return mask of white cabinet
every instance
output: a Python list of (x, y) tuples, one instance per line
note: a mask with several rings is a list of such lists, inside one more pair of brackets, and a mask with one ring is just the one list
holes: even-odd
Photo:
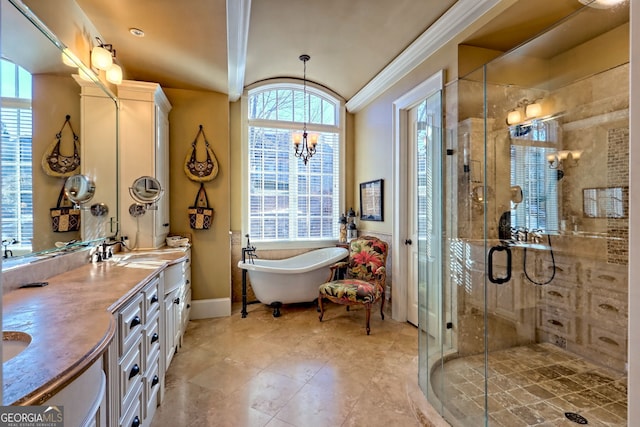
[[(124, 81), (118, 87), (119, 111), (118, 122), (120, 191), (119, 190), (120, 206), (121, 235), (129, 236), (131, 244), (139, 248), (156, 248), (162, 246), (169, 231), (169, 127), (168, 116), (171, 106), (166, 96), (159, 85), (154, 83), (131, 81)], [(135, 203), (128, 192), (134, 180), (142, 176), (150, 176), (158, 179), (164, 192), (156, 206), (140, 216), (135, 217), (130, 214), (130, 206)]]
[(164, 384), (164, 371), (160, 370), (161, 341), (164, 333), (160, 305), (164, 287), (161, 273), (150, 281), (143, 289), (135, 295), (116, 313), (117, 321), (117, 337), (109, 348), (105, 356), (105, 362), (109, 368), (108, 371), (110, 420), (109, 425), (127, 427), (134, 426), (149, 425), (161, 398), (160, 392)]
[(182, 340), (187, 326), (191, 306), (190, 261), (190, 250), (188, 250), (186, 259), (182, 262), (171, 265), (165, 271), (165, 295), (164, 299), (165, 315), (165, 339), (164, 370), (168, 369), (173, 357), (182, 344)]
[(64, 407), (64, 423), (69, 426), (92, 427), (92, 426), (101, 427), (107, 426), (106, 379), (103, 369), (102, 359), (99, 359), (69, 384), (49, 399), (39, 405), (48, 406), (60, 406)]

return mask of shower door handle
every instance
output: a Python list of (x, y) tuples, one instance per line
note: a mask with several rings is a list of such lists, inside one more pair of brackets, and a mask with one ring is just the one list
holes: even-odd
[[(512, 267), (512, 256), (510, 248), (507, 246), (499, 245), (493, 247), (489, 250), (488, 259), (488, 275), (490, 282), (497, 284), (503, 284), (510, 281), (511, 277)], [(493, 256), (494, 252), (502, 252), (506, 251), (507, 260), (506, 273), (505, 277), (495, 277), (493, 273)]]

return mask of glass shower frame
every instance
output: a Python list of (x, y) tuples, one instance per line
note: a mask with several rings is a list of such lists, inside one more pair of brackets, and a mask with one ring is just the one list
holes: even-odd
[[(421, 317), (419, 383), (429, 401), (452, 425), (506, 425), (529, 418), (530, 422), (569, 415), (543, 411), (507, 414), (494, 400), (497, 392), (507, 387), (497, 368), (506, 363), (498, 357), (504, 349), (520, 349), (523, 357), (539, 343), (601, 363), (624, 378), (626, 359), (626, 308), (622, 302), (629, 280), (623, 273), (628, 247), (628, 182), (628, 157), (624, 165), (624, 128), (628, 144), (628, 49), (619, 45), (596, 58), (588, 51), (628, 35), (628, 12), (618, 9), (608, 11), (586, 7), (553, 26), (533, 40), (501, 56), (446, 87), (444, 94), (445, 126), (450, 129), (442, 131), (442, 271), (440, 280), (442, 313), (438, 327), (442, 338), (429, 345), (427, 317)], [(585, 216), (588, 190), (619, 188), (622, 199), (614, 213), (599, 217)], [(424, 308), (429, 307), (428, 269), (420, 269), (419, 294)], [(465, 375), (446, 366), (448, 361), (466, 357), (469, 363)], [(479, 388), (464, 395), (469, 399), (450, 406), (461, 386)], [(596, 38), (576, 42), (595, 21), (600, 32)], [(526, 106), (536, 103), (543, 105), (538, 117), (525, 118)], [(533, 181), (545, 183), (539, 188), (522, 190), (525, 200), (518, 202), (518, 189)], [(520, 110), (523, 121), (509, 125), (506, 120), (509, 111)], [(507, 236), (500, 233), (501, 219), (509, 217), (514, 221)], [(539, 171), (535, 178), (513, 178), (524, 170)], [(531, 219), (526, 213), (545, 208), (551, 213)], [(509, 247), (511, 256), (504, 249), (493, 252), (490, 272), (488, 255), (495, 247)], [(557, 191), (554, 200), (543, 200), (550, 190)], [(607, 317), (606, 311), (620, 311), (619, 318)], [(576, 67), (566, 67), (574, 59)], [(504, 399), (517, 397), (504, 393)]]

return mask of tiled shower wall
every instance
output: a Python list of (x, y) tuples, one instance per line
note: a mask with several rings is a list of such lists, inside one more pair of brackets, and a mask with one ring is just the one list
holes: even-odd
[[(629, 128), (617, 128), (615, 129), (610, 129), (607, 134), (608, 149), (607, 166), (607, 182), (610, 187), (625, 187), (629, 185)], [(608, 262), (612, 264), (628, 265), (628, 241), (629, 237), (628, 230), (629, 225), (628, 216), (628, 208), (629, 204), (628, 195), (626, 191), (624, 203), (625, 209), (625, 218), (607, 218), (607, 233), (612, 239), (608, 240), (607, 252)]]

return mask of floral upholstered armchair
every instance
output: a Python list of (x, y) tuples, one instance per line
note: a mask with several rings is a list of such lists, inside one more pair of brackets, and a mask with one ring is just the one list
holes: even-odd
[[(320, 285), (319, 290), (318, 304), (320, 313), (318, 318), (322, 321), (324, 313), (323, 299), (326, 299), (339, 304), (347, 305), (347, 309), (352, 305), (364, 305), (366, 312), (366, 331), (368, 336), (370, 332), (370, 316), (371, 306), (380, 300), (380, 311), (382, 319), (384, 320), (383, 310), (385, 297), (386, 263), (388, 248), (387, 243), (375, 237), (369, 236), (362, 236), (351, 241), (348, 261), (339, 262), (330, 267), (331, 273), (328, 282)], [(340, 279), (334, 280), (337, 276)]]

